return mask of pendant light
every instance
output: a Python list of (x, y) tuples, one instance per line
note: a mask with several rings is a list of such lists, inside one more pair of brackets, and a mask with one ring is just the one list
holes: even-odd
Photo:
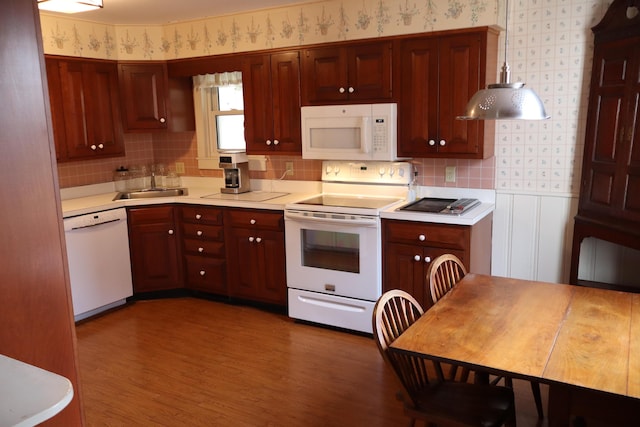
[(71, 13), (83, 12), (103, 8), (103, 0), (38, 0), (38, 9), (54, 12)]
[(522, 82), (510, 83), (510, 69), (507, 61), (509, 9), (508, 0), (506, 0), (505, 21), (505, 60), (500, 73), (500, 83), (491, 84), (485, 89), (477, 92), (468, 103), (464, 114), (456, 118), (460, 120), (542, 120), (550, 118), (545, 111), (543, 103), (533, 89), (525, 88)]

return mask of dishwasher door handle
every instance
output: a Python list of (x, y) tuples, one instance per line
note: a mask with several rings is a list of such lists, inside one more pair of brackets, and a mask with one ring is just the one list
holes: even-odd
[(118, 218), (114, 219), (102, 222), (91, 224), (81, 226), (73, 227), (69, 230), (71, 231), (89, 228), (95, 227), (103, 225), (120, 221), (120, 220), (121, 219)]

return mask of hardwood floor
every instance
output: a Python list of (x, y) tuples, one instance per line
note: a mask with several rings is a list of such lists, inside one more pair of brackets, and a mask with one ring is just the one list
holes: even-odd
[[(399, 385), (379, 354), (372, 338), (295, 322), (283, 315), (244, 306), (238, 306), (191, 298), (141, 301), (77, 325), (80, 376), (86, 426), (150, 425), (229, 426), (395, 426), (408, 424), (395, 397)], [(546, 426), (546, 421), (538, 425), (528, 383), (515, 381), (519, 427)], [(547, 387), (543, 386), (542, 390), (546, 408)]]

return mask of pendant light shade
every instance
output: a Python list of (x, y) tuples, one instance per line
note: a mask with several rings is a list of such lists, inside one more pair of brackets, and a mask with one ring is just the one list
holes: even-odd
[(42, 10), (65, 13), (74, 13), (88, 11), (98, 9), (103, 7), (103, 0), (38, 0), (38, 8)]
[(542, 102), (538, 96), (532, 89), (526, 88), (522, 82), (510, 83), (510, 70), (507, 61), (508, 35), (508, 0), (507, 0), (505, 15), (505, 60), (501, 70), (500, 83), (491, 84), (485, 89), (478, 91), (467, 104), (464, 114), (456, 118), (460, 120), (543, 120), (549, 118)]

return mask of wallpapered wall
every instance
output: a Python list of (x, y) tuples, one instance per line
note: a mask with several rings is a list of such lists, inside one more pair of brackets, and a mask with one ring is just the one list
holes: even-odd
[[(497, 122), (496, 157), (483, 161), (419, 159), (415, 161), (420, 173), (419, 184), (425, 185), (491, 188), (506, 191), (576, 195), (578, 191), (592, 50), (591, 27), (600, 20), (611, 0), (510, 0), (508, 61), (512, 71), (512, 81), (524, 81), (541, 96), (552, 119), (542, 122)], [(41, 14), (45, 53), (111, 59), (172, 59), (306, 44), (496, 24), (504, 26), (504, 0), (459, 1), (455, 0), (355, 0), (320, 2), (159, 26), (112, 26), (82, 21), (80, 14), (70, 18)], [(212, 174), (197, 169), (192, 133), (160, 136), (127, 136), (127, 157), (119, 163), (160, 160), (168, 164), (183, 160), (188, 175), (197, 176)], [(108, 180), (117, 161), (94, 161), (91, 168), (70, 164), (59, 167), (61, 187)], [(319, 163), (304, 161), (297, 157), (294, 180), (320, 176)], [(284, 170), (284, 160), (272, 155), (267, 173), (251, 173), (256, 177), (279, 177)], [(457, 166), (457, 183), (444, 184), (444, 167), (450, 165)], [(504, 38), (501, 36), (499, 66), (504, 60)], [(130, 156), (130, 144), (135, 152), (156, 157)]]

